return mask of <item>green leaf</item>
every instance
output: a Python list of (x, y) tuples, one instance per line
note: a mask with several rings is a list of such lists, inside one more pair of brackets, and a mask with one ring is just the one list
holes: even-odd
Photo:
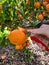
[(0, 30), (0, 38), (4, 37), (3, 36), (3, 34)]
[(31, 2), (31, 6), (34, 10), (34, 0), (30, 0)]

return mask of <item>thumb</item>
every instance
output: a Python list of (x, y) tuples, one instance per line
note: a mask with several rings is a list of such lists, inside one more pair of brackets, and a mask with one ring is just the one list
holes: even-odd
[(27, 31), (32, 33), (35, 34), (43, 34), (43, 30), (40, 28), (36, 29), (28, 29)]

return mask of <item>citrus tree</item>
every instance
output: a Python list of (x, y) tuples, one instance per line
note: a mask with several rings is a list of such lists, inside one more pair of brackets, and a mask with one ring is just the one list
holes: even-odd
[[(49, 19), (49, 0), (2, 0), (2, 1), (0, 1), (0, 33), (2, 34), (0, 36), (2, 41), (4, 40), (4, 37), (7, 37), (8, 35), (7, 32), (9, 33), (11, 30), (16, 29), (18, 26), (20, 26), (22, 27), (25, 26), (27, 24), (28, 26), (30, 24), (32, 25), (33, 22), (42, 22), (43, 20), (48, 20)], [(6, 31), (5, 31), (6, 28)], [(6, 33), (5, 32), (6, 32)], [(5, 34), (4, 33), (5, 33)], [(6, 35), (5, 35), (6, 34)], [(2, 38), (3, 38), (3, 39)]]

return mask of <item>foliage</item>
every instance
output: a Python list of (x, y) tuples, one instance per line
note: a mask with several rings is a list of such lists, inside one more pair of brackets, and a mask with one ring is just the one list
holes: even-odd
[[(0, 46), (4, 46), (7, 45), (8, 42), (8, 36), (11, 30), (16, 29), (19, 26), (22, 27), (26, 25), (32, 25), (33, 27), (35, 27), (35, 24), (36, 22), (42, 22), (43, 20), (48, 20), (49, 19), (49, 0), (0, 0)], [(27, 49), (24, 49), (24, 52), (26, 52), (26, 55), (24, 56), (24, 59), (26, 61), (32, 62), (32, 59), (30, 59), (30, 57), (32, 55), (32, 53), (29, 52)], [(33, 24), (33, 23), (35, 23)], [(28, 36), (29, 36), (29, 35)], [(12, 46), (12, 45), (11, 45)], [(34, 54), (33, 54), (34, 55)], [(29, 60), (30, 59), (30, 60)]]
[[(49, 12), (46, 10), (45, 6), (43, 5), (43, 0), (30, 0), (30, 4), (26, 4), (26, 1), (28, 3), (29, 0), (28, 1), (27, 0), (3, 0), (0, 3), (2, 8), (2, 12), (0, 13), (0, 25), (1, 23), (5, 23), (6, 22), (8, 27), (8, 23), (10, 23), (10, 25), (9, 26), (11, 26), (11, 27), (15, 27), (15, 26), (17, 27), (17, 26), (22, 26), (23, 24), (25, 24), (25, 23), (31, 23), (31, 22), (35, 21), (35, 22), (41, 21), (37, 19), (37, 17), (40, 14), (42, 14), (45, 11), (47, 14), (46, 16), (44, 16), (44, 19), (48, 19), (49, 18), (49, 15), (48, 14)], [(36, 1), (39, 1), (40, 2), (40, 7), (39, 8), (36, 8), (34, 5)], [(37, 3), (37, 5), (39, 4)], [(11, 22), (11, 23), (10, 22)], [(16, 24), (16, 25), (15, 25)], [(21, 25), (22, 24), (22, 25)]]
[(0, 27), (0, 46), (5, 46), (6, 45), (6, 41), (8, 38), (8, 34), (11, 32), (7, 30), (7, 28), (6, 26), (2, 32), (2, 29)]
[[(7, 37), (7, 31), (10, 31), (17, 28), (19, 26), (21, 27), (25, 26), (27, 24), (27, 25), (30, 25), (31, 24), (32, 25), (33, 22), (38, 22), (49, 19), (49, 1), (48, 0), (2, 0), (0, 1), (0, 24), (2, 27), (0, 31), (0, 37), (1, 39), (0, 40), (1, 40), (1, 43), (4, 37)], [(5, 27), (7, 27), (9, 29), (5, 30)], [(33, 26), (35, 26), (35, 23), (34, 24)], [(46, 5), (45, 4), (46, 3)], [(38, 3), (37, 3), (38, 2)], [(10, 30), (9, 30), (10, 29)]]

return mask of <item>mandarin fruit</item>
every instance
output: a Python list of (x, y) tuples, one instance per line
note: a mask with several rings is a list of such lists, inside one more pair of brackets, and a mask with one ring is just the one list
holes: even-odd
[(49, 3), (45, 1), (44, 3), (43, 1), (43, 6), (46, 7), (46, 5)]
[(46, 10), (49, 11), (49, 4), (46, 5)]
[(46, 16), (47, 15), (45, 11), (43, 11), (42, 14), (44, 16)]
[(26, 0), (26, 5), (30, 5), (30, 0)]
[(48, 2), (49, 2), (49, 0), (42, 0)]
[(37, 18), (39, 20), (43, 20), (44, 18), (45, 17), (41, 14), (39, 14)]
[(40, 8), (41, 5), (40, 2), (35, 2), (34, 5), (35, 8)]
[(26, 43), (25, 43), (21, 46), (26, 47)]
[(15, 45), (20, 45), (25, 43), (27, 38), (24, 32), (23, 32), (19, 30), (13, 30), (9, 35), (8, 37), (11, 43)]

